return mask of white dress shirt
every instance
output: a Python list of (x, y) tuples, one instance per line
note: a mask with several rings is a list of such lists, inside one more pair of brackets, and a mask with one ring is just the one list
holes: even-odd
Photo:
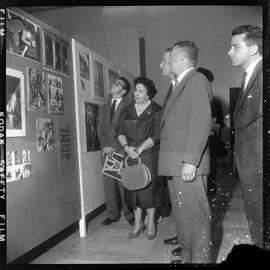
[(246, 70), (247, 74), (245, 81), (244, 89), (243, 89), (245, 92), (245, 89), (253, 72), (257, 64), (262, 58), (263, 57), (260, 57), (249, 65)]

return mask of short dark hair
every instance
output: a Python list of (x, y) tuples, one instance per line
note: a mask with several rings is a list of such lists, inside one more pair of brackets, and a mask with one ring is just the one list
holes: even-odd
[(260, 55), (262, 55), (262, 29), (259, 27), (255, 25), (243, 25), (236, 27), (232, 32), (232, 36), (236, 35), (245, 34), (245, 38), (244, 39), (247, 45), (249, 46), (253, 45), (257, 45), (259, 50)]
[(150, 100), (156, 95), (157, 91), (155, 86), (152, 80), (149, 79), (145, 77), (137, 77), (136, 79), (135, 77), (134, 84), (134, 89), (137, 84), (143, 84), (147, 91), (147, 94)]
[(129, 81), (124, 77), (119, 77), (118, 79), (123, 81), (124, 83), (124, 87), (123, 87), (126, 91), (125, 95), (123, 96), (125, 96), (129, 93), (131, 85), (130, 87), (130, 85)]
[(209, 82), (213, 82), (214, 78), (214, 75), (213, 74), (210, 70), (200, 67), (196, 69), (198, 70), (197, 71), (205, 75)]
[(198, 52), (199, 52), (198, 48), (194, 42), (187, 40), (183, 40), (185, 41), (179, 41), (174, 44), (174, 46), (178, 47), (183, 48), (186, 54), (190, 60), (193, 64), (195, 66), (196, 66), (198, 58)]

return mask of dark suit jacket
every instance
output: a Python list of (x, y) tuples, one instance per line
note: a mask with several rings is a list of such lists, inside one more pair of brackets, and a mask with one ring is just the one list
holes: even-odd
[(262, 88), (263, 84), (262, 61), (259, 61), (256, 66), (244, 92), (240, 94), (235, 108), (234, 115), (235, 143), (235, 151), (238, 173), (239, 171), (240, 180), (250, 184), (253, 180), (252, 179), (262, 171), (262, 147), (263, 149), (262, 140), (262, 107), (263, 93)]
[[(111, 112), (110, 114), (111, 108), (111, 103), (110, 101), (100, 106), (99, 108), (97, 120), (97, 131), (101, 149), (103, 150), (104, 147), (107, 146), (113, 147), (118, 153), (121, 149), (121, 147), (116, 137), (115, 136), (115, 128), (118, 121), (121, 110), (126, 106), (130, 104), (123, 98), (116, 110), (113, 118), (111, 123)], [(103, 157), (102, 160), (103, 162)]]
[(197, 168), (197, 175), (201, 175), (209, 173), (209, 156), (207, 142), (211, 126), (211, 111), (210, 102), (212, 98), (210, 85), (205, 76), (195, 70), (190, 70), (185, 76), (169, 98), (163, 110), (163, 114), (161, 122), (160, 155), (159, 153), (159, 175), (174, 176), (180, 176), (182, 168), (183, 162), (195, 165)]
[(263, 96), (262, 89), (263, 82), (262, 75), (262, 61), (259, 61), (256, 66), (243, 94), (240, 92), (237, 102), (234, 113), (234, 128), (237, 135), (241, 134), (241, 135), (246, 137), (246, 139), (262, 134), (262, 100)]

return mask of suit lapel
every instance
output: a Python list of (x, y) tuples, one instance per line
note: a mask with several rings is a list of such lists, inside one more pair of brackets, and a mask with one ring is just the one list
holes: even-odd
[(259, 71), (262, 67), (262, 60), (260, 60), (257, 64), (250, 78), (246, 87), (245, 91), (240, 93), (237, 102), (235, 112), (235, 116), (237, 113), (241, 108), (246, 100), (248, 95), (251, 90), (256, 78)]
[(191, 75), (194, 74), (195, 70), (193, 69), (185, 75), (185, 76), (181, 81), (176, 87), (174, 91), (172, 93), (170, 97), (168, 98), (167, 103), (165, 106), (164, 111), (162, 117), (161, 126), (162, 126), (170, 109), (172, 106), (177, 96), (183, 91), (184, 87), (186, 84)]

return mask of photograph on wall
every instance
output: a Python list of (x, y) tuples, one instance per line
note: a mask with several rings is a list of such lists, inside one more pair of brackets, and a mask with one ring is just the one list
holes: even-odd
[(55, 149), (55, 142), (54, 129), (53, 120), (51, 119), (36, 119), (36, 124), (37, 144), (37, 148), (38, 152), (49, 151), (51, 151)]
[(58, 139), (59, 143), (58, 152), (58, 166), (59, 172), (70, 170), (73, 168), (74, 161), (73, 150), (73, 143), (71, 130), (69, 124), (65, 122), (63, 124), (62, 120), (61, 123), (59, 127), (58, 128)]
[(103, 64), (95, 60), (93, 60), (93, 79), (94, 83), (93, 92), (92, 98), (95, 100), (105, 101), (106, 99), (104, 87), (103, 72)]
[(61, 40), (61, 54), (62, 60), (61, 58), (62, 66), (62, 72), (68, 75), (69, 73), (69, 67), (70, 63), (69, 56), (69, 43), (63, 40)]
[(7, 10), (6, 15), (6, 50), (10, 52), (21, 56), (27, 58), (40, 62), (41, 62), (41, 32), (39, 27), (22, 16), (12, 11)]
[(83, 51), (79, 51), (79, 59), (80, 77), (80, 89), (84, 91), (87, 89), (90, 91), (91, 86), (90, 85), (90, 57), (89, 53)]
[(86, 135), (86, 145), (87, 149), (86, 150), (87, 152), (96, 151), (100, 150), (99, 139), (98, 141), (97, 132), (97, 117), (99, 105), (87, 102), (84, 102), (85, 110), (85, 115)]
[(44, 47), (45, 65), (49, 67), (54, 68), (54, 54), (53, 43), (53, 39), (52, 35), (47, 32), (44, 31)]
[(64, 100), (62, 84), (62, 79), (53, 75), (49, 74), (48, 75), (48, 109), (50, 114), (64, 114)]
[(56, 38), (54, 38), (54, 43), (55, 53), (54, 57), (55, 63), (55, 69), (58, 71), (62, 71), (62, 63), (61, 59), (62, 61), (61, 52), (61, 44), (60, 39)]
[(22, 72), (12, 69), (6, 67), (6, 137), (11, 137), (26, 136), (25, 121), (25, 110), (24, 87), (24, 76)]
[(28, 106), (28, 110), (31, 111), (45, 112), (47, 108), (46, 99), (47, 99), (46, 95), (45, 80), (45, 74), (37, 69), (27, 68), (27, 88)]
[(18, 180), (22, 180), (31, 178), (31, 163), (30, 150), (16, 150), (14, 151), (10, 151), (6, 152), (6, 172), (7, 182), (15, 181)]

